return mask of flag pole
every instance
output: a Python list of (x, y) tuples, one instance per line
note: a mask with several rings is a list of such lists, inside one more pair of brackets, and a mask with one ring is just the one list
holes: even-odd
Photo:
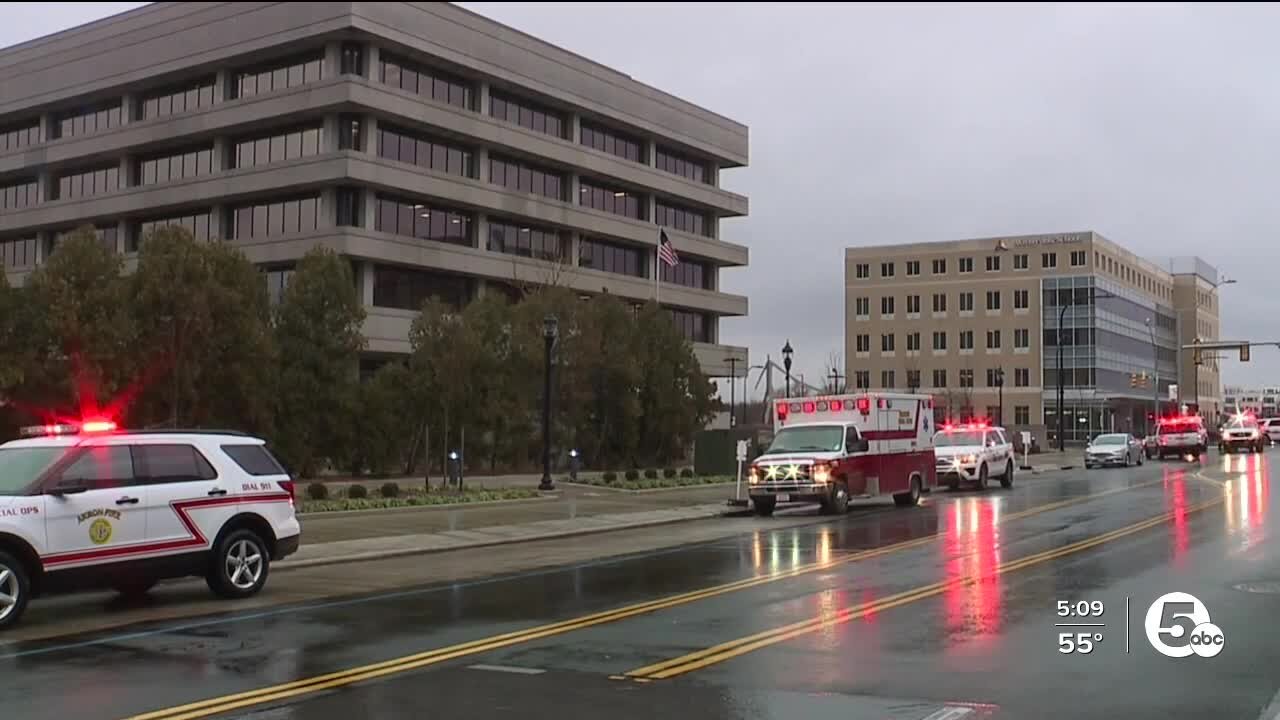
[(660, 258), (661, 242), (661, 234), (658, 242), (655, 246), (655, 262), (653, 266), (654, 270), (655, 303), (660, 307), (660, 272), (661, 262)]

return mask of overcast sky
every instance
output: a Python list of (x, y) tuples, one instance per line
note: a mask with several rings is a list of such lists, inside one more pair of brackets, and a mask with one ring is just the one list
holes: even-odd
[[(843, 248), (849, 246), (1092, 229), (1144, 256), (1199, 254), (1239, 283), (1222, 288), (1224, 338), (1280, 341), (1276, 280), (1280, 254), (1276, 167), (1280, 148), (1280, 97), (1273, 78), (1280, 56), (1273, 29), (1280, 25), (1280, 8), (1257, 5), (876, 5), (734, 4), (731, 9), (692, 3), (478, 3), (467, 7), (749, 125), (751, 166), (722, 173), (722, 184), (751, 198), (751, 215), (722, 223), (722, 238), (750, 247), (751, 267), (723, 271), (722, 288), (750, 296), (750, 316), (722, 321), (722, 341), (748, 345), (756, 363), (791, 339), (799, 370), (819, 375), (829, 353), (843, 347)], [(0, 45), (8, 45), (127, 9), (140, 3), (7, 3)], [(1280, 384), (1280, 351), (1260, 348), (1251, 364), (1225, 363), (1226, 382)]]

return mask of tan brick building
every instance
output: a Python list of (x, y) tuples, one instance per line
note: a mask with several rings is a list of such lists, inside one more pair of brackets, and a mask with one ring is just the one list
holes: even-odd
[(854, 248), (846, 249), (846, 371), (849, 388), (920, 390), (936, 396), (938, 420), (987, 417), (1016, 430), (1031, 430), (1042, 448), (1056, 443), (1058, 420), (1058, 350), (1061, 337), (1063, 435), (1069, 445), (1103, 430), (1145, 431), (1157, 391), (1168, 412), (1169, 387), (1177, 384), (1177, 402), (1200, 405), (1211, 420), (1221, 411), (1220, 379), (1216, 365), (1195, 366), (1177, 347), (1198, 338), (1218, 339), (1217, 272), (1200, 258), (1174, 259), (1168, 268), (1137, 256), (1094, 232), (1067, 233)]

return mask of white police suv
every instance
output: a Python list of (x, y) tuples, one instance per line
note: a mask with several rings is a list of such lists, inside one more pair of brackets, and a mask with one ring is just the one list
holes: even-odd
[(107, 420), (24, 428), (25, 438), (0, 445), (0, 630), (16, 624), (32, 596), (107, 586), (128, 595), (145, 593), (161, 579), (189, 576), (204, 576), (212, 591), (223, 597), (242, 598), (256, 594), (266, 582), (270, 563), (297, 551), (301, 529), (295, 516), (293, 481), (258, 438), (228, 431), (123, 431)]

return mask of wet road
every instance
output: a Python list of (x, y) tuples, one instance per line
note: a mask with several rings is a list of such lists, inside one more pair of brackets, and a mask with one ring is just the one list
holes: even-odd
[[(1012, 491), (938, 493), (913, 510), (867, 509), (798, 526), (791, 519), (730, 519), (742, 532), (693, 545), (507, 577), (413, 588), (332, 604), (220, 618), (216, 624), (155, 625), (0, 646), (0, 701), (7, 717), (174, 720), (216, 717), (268, 719), (586, 717), (826, 718), (1258, 718), (1280, 687), (1280, 629), (1273, 621), (1280, 594), (1241, 591), (1238, 584), (1280, 592), (1269, 463), (1280, 454), (1208, 457), (1200, 464), (1171, 462), (1107, 471), (1074, 471), (1020, 480)], [(1155, 653), (1142, 624), (1155, 599), (1173, 591), (1195, 594), (1226, 638), (1217, 657), (1168, 658)], [(1058, 617), (1057, 601), (1103, 603), (1101, 617)], [(1088, 654), (1058, 652), (1060, 632), (1083, 633), (1094, 647)], [(1101, 626), (1058, 628), (1054, 623), (1092, 623)]]

